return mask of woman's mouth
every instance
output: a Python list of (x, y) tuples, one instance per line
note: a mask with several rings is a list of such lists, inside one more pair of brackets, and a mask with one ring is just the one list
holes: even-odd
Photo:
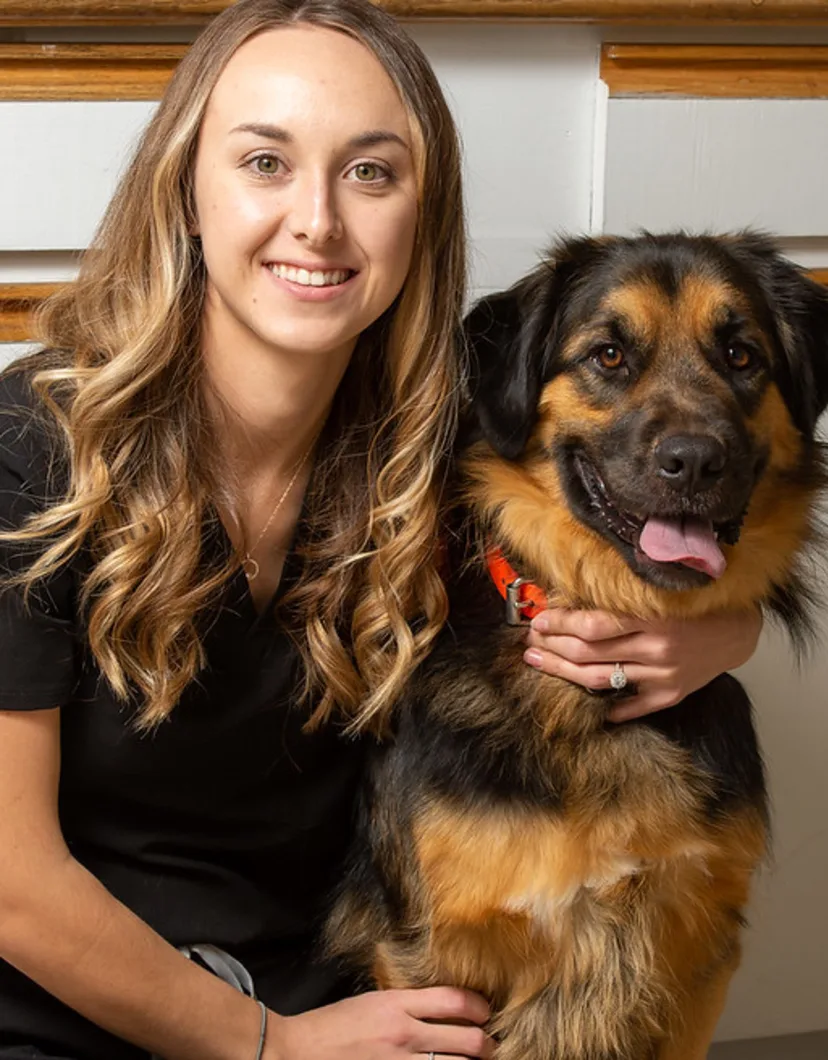
[(318, 269), (310, 270), (306, 268), (275, 262), (267, 263), (266, 267), (277, 277), (305, 287), (337, 287), (355, 275), (354, 270), (346, 269), (332, 269), (328, 270)]

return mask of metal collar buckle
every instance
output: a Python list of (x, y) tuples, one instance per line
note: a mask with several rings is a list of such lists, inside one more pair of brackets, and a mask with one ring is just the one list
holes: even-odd
[(505, 622), (511, 626), (521, 626), (530, 624), (530, 620), (523, 615), (522, 611), (534, 606), (532, 600), (520, 600), (520, 587), (527, 582), (526, 578), (518, 577), (506, 586), (505, 609)]

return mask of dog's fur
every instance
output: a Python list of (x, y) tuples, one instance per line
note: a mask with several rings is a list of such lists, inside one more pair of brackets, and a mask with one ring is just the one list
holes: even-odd
[[(828, 294), (782, 258), (764, 237), (746, 234), (719, 239), (681, 235), (569, 242), (511, 291), (482, 301), (467, 320), (474, 362), (469, 443), (459, 470), (469, 534), (457, 536), (451, 549), (451, 622), (400, 704), (395, 741), (375, 759), (352, 864), (328, 930), (334, 950), (358, 963), (383, 987), (455, 984), (475, 989), (492, 1001), (499, 1060), (702, 1060), (740, 952), (740, 935), (751, 876), (767, 845), (766, 786), (747, 696), (734, 678), (725, 674), (671, 709), (619, 726), (605, 721), (614, 699), (532, 671), (521, 662), (526, 633), (503, 625), (503, 604), (484, 566), (485, 543), (499, 544), (520, 574), (545, 587), (555, 603), (653, 618), (770, 607), (800, 634), (808, 617), (799, 556), (814, 536), (814, 504), (825, 475), (814, 426), (828, 399)], [(653, 515), (712, 523), (728, 565), (721, 576), (643, 555), (639, 540), (644, 520)]]

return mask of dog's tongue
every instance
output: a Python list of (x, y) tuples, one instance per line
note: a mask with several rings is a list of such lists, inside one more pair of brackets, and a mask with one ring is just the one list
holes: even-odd
[(639, 548), (650, 558), (659, 562), (677, 562), (701, 571), (713, 578), (720, 578), (726, 568), (726, 560), (718, 545), (711, 523), (696, 519), (665, 519), (650, 517), (646, 522), (640, 535)]

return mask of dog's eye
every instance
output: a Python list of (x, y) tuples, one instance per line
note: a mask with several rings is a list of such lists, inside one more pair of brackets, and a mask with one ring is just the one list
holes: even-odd
[(752, 367), (756, 361), (753, 352), (748, 348), (740, 344), (732, 343), (727, 346), (726, 351), (726, 356), (728, 364), (731, 368), (737, 371), (744, 371)]
[(621, 368), (625, 363), (625, 359), (623, 351), (619, 346), (613, 345), (608, 345), (598, 349), (594, 355), (595, 359), (601, 367), (611, 370)]

